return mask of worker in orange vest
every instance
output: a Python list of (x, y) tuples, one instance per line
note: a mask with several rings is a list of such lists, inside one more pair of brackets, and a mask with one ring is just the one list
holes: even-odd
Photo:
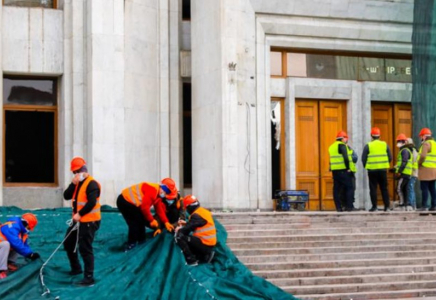
[(150, 210), (152, 206), (168, 231), (173, 231), (174, 227), (170, 224), (165, 212), (165, 206), (162, 201), (175, 199), (178, 193), (176, 185), (173, 179), (169, 178), (164, 178), (160, 184), (156, 183), (142, 182), (124, 189), (117, 199), (117, 206), (128, 226), (128, 239), (124, 251), (126, 252), (134, 248), (138, 243), (142, 243), (146, 241), (145, 227), (156, 229), (154, 235), (161, 233), (158, 222), (153, 216)]
[(26, 213), (19, 217), (13, 217), (8, 219), (8, 221), (0, 226), (0, 279), (7, 278), (7, 271), (14, 271), (18, 268), (15, 264), (18, 254), (33, 260), (39, 259), (40, 255), (32, 251), (27, 242), (29, 230), (32, 231), (37, 224), (37, 219), (35, 215), (31, 213)]
[[(186, 219), (185, 209), (183, 207), (183, 199), (178, 192), (175, 199), (170, 199), (164, 198), (162, 201), (165, 207), (165, 214), (167, 218), (169, 223), (174, 227), (178, 227), (178, 221)], [(158, 221), (159, 225), (158, 229), (155, 231), (155, 235), (160, 234), (165, 226), (165, 222), (160, 219), (159, 215), (156, 213), (152, 216)]]
[(179, 226), (175, 228), (176, 234), (176, 242), (180, 247), (184, 254), (187, 264), (191, 266), (196, 266), (200, 260), (207, 263), (211, 262), (214, 256), (214, 252), (213, 249), (217, 242), (216, 230), (213, 218), (210, 211), (200, 206), (198, 199), (192, 195), (188, 195), (183, 200), (183, 205), (187, 212), (190, 216), (188, 222), (183, 221), (179, 221)]
[[(94, 256), (92, 244), (96, 233), (100, 226), (101, 219), (100, 204), (101, 186), (88, 172), (85, 160), (81, 157), (76, 157), (72, 159), (70, 168), (74, 175), (71, 183), (65, 191), (63, 196), (65, 200), (72, 200), (73, 219), (73, 225), (68, 228), (66, 235), (70, 234), (64, 243), (64, 245), (71, 267), (70, 275), (77, 275), (82, 273), (82, 268), (78, 258), (78, 254), (76, 250), (77, 242), (78, 248), (84, 263), (84, 278), (74, 284), (81, 286), (92, 286), (95, 284), (94, 275)], [(76, 224), (79, 223), (78, 230), (72, 231)]]

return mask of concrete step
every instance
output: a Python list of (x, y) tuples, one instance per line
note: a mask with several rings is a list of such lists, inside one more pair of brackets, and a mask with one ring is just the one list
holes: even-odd
[(359, 259), (356, 255), (355, 259), (349, 260), (316, 261), (281, 262), (248, 263), (244, 264), (253, 271), (262, 270), (288, 270), (326, 268), (347, 268), (358, 267), (381, 266), (415, 265), (436, 264), (436, 257), (418, 257), (412, 258), (408, 257), (402, 258), (383, 258), (379, 259), (375, 258), (369, 259)]
[(359, 267), (337, 268), (304, 269), (306, 270), (299, 269), (293, 270), (289, 269), (281, 270), (263, 270), (253, 271), (254, 274), (260, 277), (270, 280), (288, 278), (297, 278), (320, 277), (350, 276), (355, 276), (387, 274), (398, 274), (405, 273), (410, 274), (428, 272), (436, 272), (436, 265), (428, 264), (421, 265), (402, 265), (394, 266), (390, 265), (386, 266), (375, 266)]
[(313, 241), (330, 241), (353, 240), (370, 240), (410, 238), (416, 238), (421, 237), (423, 238), (436, 237), (435, 231), (430, 231), (424, 232), (418, 232), (413, 234), (401, 232), (397, 233), (377, 233), (369, 234), (365, 233), (343, 234), (313, 234), (291, 235), (283, 234), (285, 235), (267, 235), (251, 236), (237, 237), (229, 236), (227, 240), (228, 243), (242, 243), (275, 242), (279, 240), (281, 242)]
[[(331, 222), (327, 223), (319, 222), (312, 223), (306, 222), (297, 223), (289, 222), (285, 222), (281, 223), (275, 224), (270, 224), (266, 227), (265, 224), (228, 224), (225, 226), (227, 231), (229, 232), (237, 230), (261, 230), (266, 228), (270, 229), (282, 229), (287, 228), (296, 229), (300, 229), (331, 228), (350, 228), (350, 223), (346, 222)], [(404, 228), (404, 221), (388, 221), (372, 222), (361, 221), (357, 222), (353, 222), (352, 228), (376, 228), (380, 227), (385, 228)], [(421, 227), (425, 228), (427, 224), (431, 227), (436, 224), (436, 219), (432, 221), (427, 221), (423, 222), (419, 220), (415, 220), (407, 221), (408, 228), (415, 227), (413, 228)]]
[(232, 249), (233, 253), (239, 257), (248, 256), (278, 255), (290, 255), (313, 254), (343, 253), (353, 253), (355, 256), (358, 252), (362, 253), (383, 252), (393, 251), (398, 252), (406, 251), (429, 250), (436, 250), (436, 243), (432, 244), (410, 245), (397, 245), (367, 246), (335, 247), (331, 247), (287, 248), (288, 247), (280, 248), (262, 248), (254, 249), (256, 248), (248, 249)]
[(366, 283), (389, 282), (394, 282), (401, 281), (399, 282), (412, 281), (428, 281), (436, 279), (436, 272), (421, 272), (419, 273), (406, 273), (384, 274), (355, 275), (353, 276), (331, 276), (311, 277), (291, 278), (269, 279), (270, 282), (278, 286), (305, 286), (322, 285), (345, 284), (359, 284)]
[(378, 259), (403, 258), (409, 258), (436, 257), (436, 249), (431, 250), (403, 251), (370, 252), (350, 253), (329, 253), (321, 254), (277, 255), (266, 255), (244, 256), (238, 257), (241, 262), (246, 263), (263, 263), (274, 262), (278, 263), (287, 262), (300, 262), (304, 261), (319, 262), (321, 263), (325, 261), (341, 261), (354, 260), (357, 258), (362, 259)]
[(419, 297), (421, 299), (425, 297), (425, 299), (436, 299), (431, 296), (436, 296), (436, 289), (430, 289), (414, 289), (393, 291), (391, 290), (386, 291), (382, 290), (378, 291), (350, 293), (319, 294), (301, 295), (295, 295), (298, 299), (305, 300), (359, 300), (382, 299), (406, 299), (411, 300)]
[(415, 289), (436, 289), (436, 280), (424, 280), (422, 281), (413, 281), (391, 282), (370, 283), (354, 284), (345, 284), (327, 285), (305, 286), (298, 287), (290, 286), (280, 287), (284, 290), (298, 297), (302, 295), (315, 294), (321, 294), (344, 293), (350, 294), (351, 293), (369, 292), (376, 291), (395, 291)]
[(429, 232), (433, 232), (433, 234), (436, 234), (436, 227), (423, 227), (422, 225), (419, 227), (409, 227), (403, 228), (399, 227), (375, 228), (362, 227), (344, 228), (309, 228), (301, 229), (287, 228), (275, 229), (267, 228), (259, 229), (237, 230), (228, 230), (228, 236), (233, 238), (236, 237), (268, 236), (291, 235), (296, 235), (341, 234), (363, 234), (386, 233), (386, 234), (393, 233), (406, 233)]
[(413, 235), (408, 238), (398, 239), (380, 239), (376, 240), (372, 239), (358, 240), (353, 239), (353, 240), (346, 239), (337, 241), (333, 240), (334, 241), (304, 241), (284, 242), (277, 240), (270, 242), (266, 242), (254, 241), (238, 243), (236, 242), (232, 242), (226, 243), (230, 248), (240, 250), (245, 249), (286, 248), (290, 249), (297, 248), (303, 248), (308, 249), (320, 247), (342, 247), (365, 246), (388, 246), (415, 245), (436, 244), (436, 238), (426, 237), (428, 238), (415, 238)]
[(432, 221), (436, 220), (436, 211), (431, 214), (426, 214), (414, 212), (409, 212), (365, 213), (351, 213), (344, 214), (336, 213), (331, 213), (320, 215), (312, 213), (296, 213), (256, 214), (252, 215), (236, 214), (220, 215), (214, 214), (214, 217), (222, 223), (226, 225), (233, 224), (262, 224), (293, 223), (341, 223), (346, 222), (350, 223), (359, 222), (389, 221), (432, 220)]

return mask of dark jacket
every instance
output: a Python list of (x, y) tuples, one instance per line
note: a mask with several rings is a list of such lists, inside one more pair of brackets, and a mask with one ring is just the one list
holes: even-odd
[[(201, 227), (207, 224), (207, 221), (201, 217), (197, 214), (195, 214), (195, 210), (191, 212), (190, 211), (191, 216), (189, 220), (186, 225), (179, 229), (179, 232), (183, 234), (184, 235), (188, 235), (196, 229), (196, 228)], [(197, 209), (199, 207), (198, 205)]]
[(406, 166), (410, 158), (410, 153), (408, 149), (407, 145), (400, 147), (401, 160), (401, 164), (397, 172), (397, 173), (401, 174), (401, 177), (409, 178), (410, 176), (411, 175), (403, 174), (404, 169)]
[[(100, 189), (96, 181), (92, 180), (89, 184), (86, 190), (87, 199), (88, 201), (84, 207), (78, 212), (80, 216), (83, 216), (90, 212), (93, 209), (97, 202), (97, 199), (100, 195)], [(76, 186), (72, 182), (64, 192), (63, 196), (65, 200), (73, 200), (73, 214), (77, 213), (77, 197), (82, 185), (84, 181), (78, 183), (79, 186), (76, 194), (74, 199), (72, 199)]]

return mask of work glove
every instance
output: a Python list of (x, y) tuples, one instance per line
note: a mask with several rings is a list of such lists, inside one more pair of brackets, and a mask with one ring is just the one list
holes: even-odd
[(165, 224), (166, 229), (170, 232), (172, 232), (174, 229), (174, 227), (171, 223), (167, 222)]
[(157, 229), (153, 234), (153, 237), (157, 236), (157, 235), (161, 234), (161, 229)]
[(40, 256), (38, 253), (32, 253), (27, 257), (30, 258), (32, 261), (37, 259), (41, 257)]
[(150, 226), (153, 228), (158, 228), (159, 225), (157, 221), (154, 219), (151, 223), (150, 221)]

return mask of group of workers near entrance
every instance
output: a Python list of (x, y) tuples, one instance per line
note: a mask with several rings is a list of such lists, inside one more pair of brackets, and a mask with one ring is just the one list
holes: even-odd
[[(201, 262), (210, 263), (214, 256), (214, 247), (217, 242), (217, 238), (215, 224), (210, 211), (202, 207), (196, 196), (190, 195), (182, 198), (179, 193), (174, 180), (170, 178), (165, 178), (159, 183), (140, 182), (123, 190), (117, 199), (117, 206), (128, 226), (128, 236), (124, 249), (125, 253), (146, 241), (146, 227), (153, 230), (153, 238), (164, 231), (175, 234), (175, 241), (182, 251), (185, 257), (187, 265), (194, 266)], [(94, 259), (93, 242), (101, 221), (100, 199), (101, 193), (101, 186), (88, 172), (85, 160), (80, 157), (76, 157), (71, 160), (72, 181), (63, 194), (65, 200), (72, 200), (72, 222), (65, 235), (64, 245), (71, 268), (69, 276), (84, 274), (84, 278), (74, 284), (78, 286), (91, 286), (95, 284), (94, 275)], [(26, 213), (19, 217), (9, 218), (4, 224), (0, 225), (0, 279), (6, 278), (9, 272), (15, 272), (18, 268), (16, 261), (19, 254), (32, 260), (38, 259), (40, 255), (29, 247), (28, 240), (29, 231), (33, 230), (39, 221), (33, 213)], [(84, 264), (83, 270), (76, 250), (77, 246)], [(153, 206), (155, 214), (150, 213)]]
[[(422, 128), (419, 134), (421, 144), (418, 151), (412, 139), (401, 132), (396, 138), (396, 145), (399, 149), (394, 169), (389, 166), (392, 161), (392, 153), (387, 143), (381, 140), (381, 130), (375, 126), (371, 131), (371, 141), (365, 145), (361, 157), (362, 164), (367, 171), (368, 176), (371, 202), (372, 206), (369, 211), (373, 212), (378, 210), (377, 205), (377, 186), (380, 186), (381, 193), (384, 205), (384, 211), (390, 211), (390, 205), (387, 173), (392, 171), (397, 182), (396, 190), (399, 197), (399, 206), (408, 211), (416, 210), (415, 182), (419, 179), (422, 196), (422, 211), (436, 211), (436, 191), (435, 187), (436, 177), (436, 143), (429, 128)], [(336, 136), (336, 141), (329, 147), (330, 167), (333, 177), (333, 196), (337, 212), (354, 210), (355, 176), (358, 157), (354, 150), (348, 144), (347, 132), (339, 131)], [(429, 207), (428, 202), (429, 192), (431, 196), (431, 206)]]

